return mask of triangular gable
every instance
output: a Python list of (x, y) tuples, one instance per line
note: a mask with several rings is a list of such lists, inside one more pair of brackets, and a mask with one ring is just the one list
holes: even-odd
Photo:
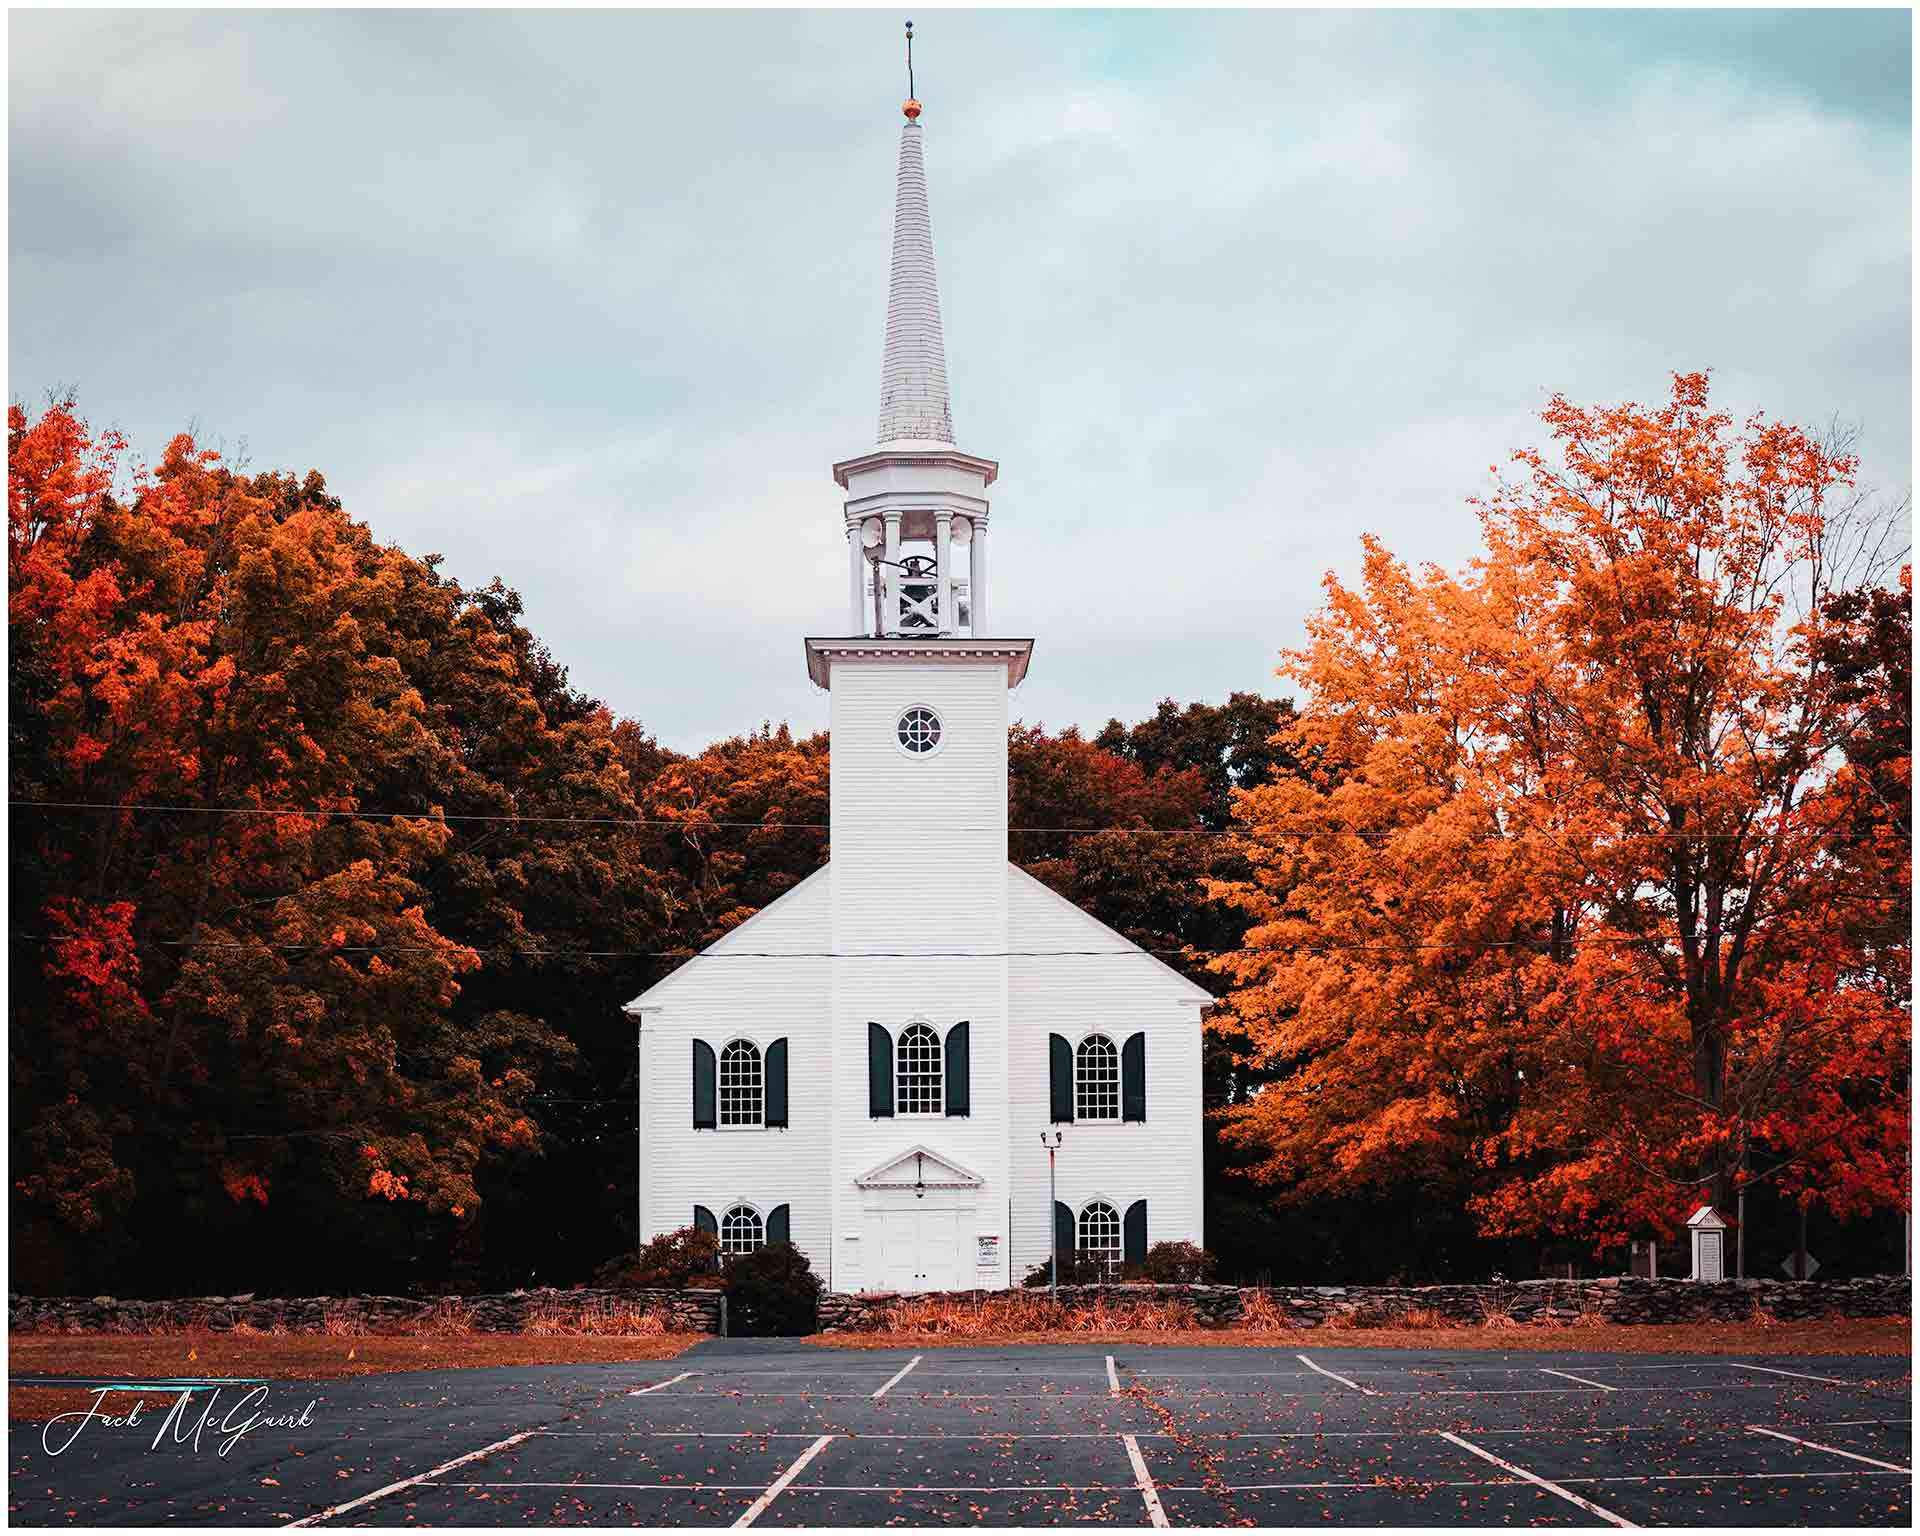
[(880, 1165), (855, 1179), (856, 1187), (871, 1189), (888, 1189), (924, 1187), (938, 1189), (979, 1187), (983, 1181), (980, 1177), (948, 1158), (931, 1151), (923, 1145), (917, 1145), (900, 1154), (890, 1157)]
[(740, 949), (761, 950), (803, 958), (817, 956), (829, 949), (830, 915), (827, 905), (830, 864), (825, 864), (627, 1004), (629, 1010), (659, 1006), (663, 998), (695, 982), (712, 969), (698, 965), (698, 958)]
[(1087, 947), (1122, 949), (1131, 953), (1117, 958), (1128, 959), (1137, 958), (1156, 969), (1181, 997), (1205, 1004), (1215, 1001), (1211, 993), (1056, 892), (1015, 864), (1009, 863), (1009, 902), (1010, 930), (1019, 931), (1019, 925), (1012, 921), (1013, 907), (1022, 900), (1043, 901), (1072, 916), (1091, 941)]
[[(831, 949), (831, 916), (828, 905), (831, 864), (822, 867), (699, 954), (720, 955), (734, 949), (757, 949), (794, 954), (796, 958), (820, 956)], [(1157, 970), (1181, 998), (1203, 1004), (1213, 1002), (1212, 994), (1010, 862), (1008, 866), (1010, 915), (1020, 902), (1040, 902), (1068, 915), (1087, 939), (1086, 947), (1127, 951), (1120, 959), (1138, 959)], [(666, 998), (717, 970), (698, 965), (697, 956), (627, 1004), (628, 1009), (659, 1007)]]

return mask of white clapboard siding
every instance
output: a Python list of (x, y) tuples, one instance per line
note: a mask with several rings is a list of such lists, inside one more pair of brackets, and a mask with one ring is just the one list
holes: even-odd
[(1010, 925), (1022, 950), (1132, 950), (1126, 956), (1014, 957), (1008, 964), (1012, 1009), (1011, 1072), (1018, 1091), (1011, 1118), (1013, 1185), (1012, 1267), (1015, 1281), (1048, 1256), (1052, 1239), (1047, 1160), (1039, 1135), (1050, 1128), (1048, 1036), (1056, 1032), (1075, 1045), (1088, 1033), (1105, 1033), (1120, 1048), (1135, 1031), (1146, 1034), (1146, 1121), (1065, 1124), (1058, 1159), (1058, 1198), (1077, 1213), (1088, 1200), (1105, 1199), (1122, 1215), (1137, 1198), (1148, 1200), (1148, 1241), (1185, 1240), (1200, 1244), (1203, 1234), (1202, 1171), (1201, 1010), (1210, 995), (1016, 867), (1008, 865)]
[[(696, 1203), (719, 1215), (740, 1200), (766, 1213), (783, 1203), (791, 1206), (792, 1239), (824, 1277), (831, 1251), (831, 1216), (827, 1195), (831, 1141), (831, 1065), (827, 1056), (828, 964), (815, 955), (826, 947), (831, 867), (818, 871), (635, 1001), (643, 1012), (640, 1141), (642, 1240), (691, 1224)], [(705, 1039), (718, 1054), (728, 1040), (745, 1036), (763, 1048), (782, 1035), (789, 1040), (789, 1130), (692, 1129), (692, 1040)], [(739, 958), (743, 951), (781, 953), (778, 959)]]
[[(846, 1069), (837, 1074), (834, 1155), (838, 1261), (855, 1284), (873, 1285), (875, 1238), (858, 1178), (897, 1155), (920, 1145), (979, 1176), (984, 1185), (966, 1205), (960, 1244), (969, 1246), (977, 1233), (1005, 1234), (1009, 1084), (1006, 1069), (1007, 925), (1005, 876), (1008, 695), (1005, 664), (865, 661), (835, 666), (832, 693), (833, 940), (832, 1003), (837, 1052)], [(961, 1019), (970, 1022), (971, 1115), (876, 1119), (868, 1116), (868, 1023), (880, 1022), (896, 1037), (913, 1020), (926, 1020), (943, 1037)], [(916, 704), (935, 709), (943, 725), (939, 750), (917, 757), (902, 751), (895, 731), (902, 712)]]

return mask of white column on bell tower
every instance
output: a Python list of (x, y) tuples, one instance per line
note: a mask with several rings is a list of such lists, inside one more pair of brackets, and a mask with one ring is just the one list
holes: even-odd
[(884, 599), (882, 633), (891, 635), (900, 629), (900, 598), (899, 565), (902, 510), (891, 506), (883, 513), (885, 529), (884, 556)]
[(849, 521), (847, 532), (849, 559), (849, 635), (863, 635), (868, 619), (865, 609), (864, 577), (866, 563), (862, 526), (858, 521)]
[(936, 529), (936, 561), (938, 580), (937, 611), (941, 634), (954, 634), (957, 628), (953, 607), (952, 584), (952, 510), (941, 507), (935, 511)]
[(974, 522), (972, 539), (969, 547), (970, 557), (969, 585), (972, 633), (977, 636), (986, 634), (988, 622), (987, 593), (987, 523), (983, 518)]

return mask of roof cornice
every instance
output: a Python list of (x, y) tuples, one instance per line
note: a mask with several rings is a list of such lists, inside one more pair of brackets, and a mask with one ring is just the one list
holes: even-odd
[(849, 489), (849, 476), (862, 471), (888, 466), (907, 466), (921, 468), (953, 468), (981, 475), (985, 486), (991, 486), (997, 478), (998, 465), (996, 461), (931, 441), (885, 444), (849, 459), (834, 463), (833, 476), (842, 489)]
[(836, 664), (858, 664), (910, 662), (945, 664), (1001, 663), (1006, 666), (1010, 689), (1024, 681), (1034, 642), (1030, 639), (970, 639), (930, 636), (922, 639), (854, 637), (808, 637), (805, 642), (809, 677), (818, 687), (831, 688), (831, 668)]

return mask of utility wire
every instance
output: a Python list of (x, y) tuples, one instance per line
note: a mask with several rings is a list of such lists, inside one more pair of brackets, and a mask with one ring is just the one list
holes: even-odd
[[(684, 818), (597, 817), (510, 813), (446, 813), (435, 811), (376, 811), (306, 807), (228, 807), (136, 802), (130, 803), (9, 799), (13, 809), (239, 816), (287, 816), (376, 821), (383, 820), (443, 821), (449, 823), (522, 823), (543, 825), (747, 831), (830, 831), (830, 823)], [(1136, 836), (1236, 838), (1252, 842), (1263, 836), (1301, 837), (1333, 832), (1363, 839), (1386, 839), (1422, 829), (1418, 827), (1367, 829), (1330, 825), (1297, 831), (1243, 829), (1031, 826), (1027, 827), (963, 825), (934, 827), (942, 833), (1006, 831), (1009, 835)], [(1645, 831), (1619, 834), (1623, 841), (1724, 841), (1757, 840), (1759, 834)], [(1475, 832), (1464, 839), (1473, 842), (1513, 841), (1524, 834), (1508, 832)]]
[[(1394, 953), (1457, 950), (1491, 951), (1513, 949), (1543, 950), (1559, 946), (1612, 945), (1644, 946), (1654, 940), (1629, 934), (1555, 940), (1470, 940), (1376, 944), (1313, 943), (1209, 949), (1197, 947), (1006, 950), (842, 950), (827, 951), (689, 950), (540, 950), (503, 946), (466, 945), (450, 939), (444, 946), (223, 940), (141, 939), (135, 942), (200, 950), (312, 952), (328, 954), (445, 954), (450, 949), (464, 949), (479, 954), (543, 960), (619, 959), (708, 960), (747, 959), (906, 959), (1120, 958), (1143, 955), (1200, 958), (1263, 954)], [(16, 932), (10, 936), (20, 941), (53, 942), (67, 936)]]

